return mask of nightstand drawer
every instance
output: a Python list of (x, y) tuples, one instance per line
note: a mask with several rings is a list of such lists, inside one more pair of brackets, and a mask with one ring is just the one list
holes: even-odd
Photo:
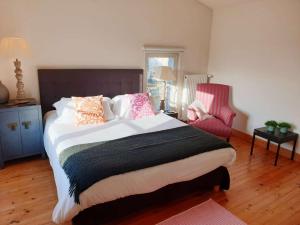
[(22, 154), (21, 141), (19, 123), (19, 116), (17, 111), (13, 112), (4, 112), (0, 113), (0, 125), (1, 145), (2, 153), (4, 160), (7, 160), (15, 158)]
[(19, 111), (20, 128), (22, 144), (23, 148), (23, 154), (26, 155), (30, 155), (36, 153), (41, 153), (42, 149), (41, 148), (41, 134), (40, 127), (39, 114), (39, 110), (37, 109), (27, 109), (29, 110), (25, 110)]
[(164, 113), (169, 116), (177, 119), (178, 117), (178, 113), (177, 112), (169, 111), (165, 111)]

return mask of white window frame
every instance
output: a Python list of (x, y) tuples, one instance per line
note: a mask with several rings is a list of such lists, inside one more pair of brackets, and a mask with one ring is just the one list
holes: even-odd
[(144, 92), (147, 91), (147, 80), (148, 70), (147, 72), (148, 66), (148, 58), (151, 57), (174, 57), (175, 61), (175, 65), (177, 69), (176, 71), (177, 77), (176, 84), (178, 91), (177, 90), (176, 102), (177, 104), (176, 109), (180, 116), (181, 112), (181, 102), (179, 101), (178, 100), (182, 90), (181, 89), (183, 83), (182, 62), (182, 56), (184, 52), (184, 48), (178, 47), (161, 47), (145, 46), (143, 47), (144, 53), (144, 80), (143, 82)]

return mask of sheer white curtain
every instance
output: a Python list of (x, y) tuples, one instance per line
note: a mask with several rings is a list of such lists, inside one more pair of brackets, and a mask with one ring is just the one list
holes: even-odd
[(185, 75), (184, 78), (182, 94), (182, 99), (181, 106), (182, 110), (181, 117), (183, 120), (187, 120), (187, 109), (190, 104), (195, 100), (196, 90), (197, 84), (200, 83), (208, 83), (209, 79), (209, 75), (207, 74), (195, 74), (191, 75)]

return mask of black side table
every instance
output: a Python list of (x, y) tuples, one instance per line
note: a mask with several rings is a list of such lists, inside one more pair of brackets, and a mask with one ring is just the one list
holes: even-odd
[(298, 134), (293, 132), (288, 131), (288, 133), (284, 134), (280, 133), (278, 128), (277, 130), (276, 128), (275, 132), (269, 132), (266, 127), (261, 127), (263, 128), (258, 128), (254, 130), (253, 135), (251, 149), (250, 155), (254, 154), (253, 153), (253, 149), (255, 141), (255, 137), (256, 135), (260, 137), (264, 138), (268, 140), (267, 145), (267, 150), (269, 150), (270, 142), (271, 141), (272, 141), (278, 144), (277, 149), (276, 157), (274, 165), (276, 166), (277, 164), (281, 144), (291, 141), (295, 142), (294, 143), (291, 158), (291, 160), (294, 160), (295, 153), (298, 136)]
[(165, 114), (172, 117), (177, 119), (178, 117), (178, 113), (173, 111), (164, 111), (164, 115)]

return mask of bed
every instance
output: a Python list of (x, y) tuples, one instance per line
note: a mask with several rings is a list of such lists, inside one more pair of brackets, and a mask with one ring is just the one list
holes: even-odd
[[(231, 147), (208, 152), (179, 160), (106, 178), (96, 183), (80, 194), (80, 204), (76, 204), (69, 194), (69, 180), (59, 163), (56, 153), (70, 146), (99, 141), (105, 141), (140, 134), (187, 126), (185, 123), (161, 113), (151, 117), (138, 120), (113, 120), (101, 125), (91, 125), (79, 127), (57, 123), (55, 113), (51, 105), (62, 97), (79, 96), (88, 96), (102, 94), (108, 97), (128, 93), (136, 93), (143, 90), (142, 83), (143, 83), (142, 70), (136, 69), (74, 69), (70, 70), (60, 69), (38, 70), (42, 110), (45, 115), (44, 145), (53, 171), (57, 190), (58, 202), (53, 212), (53, 221), (57, 223), (73, 220), (73, 224), (88, 224), (89, 219), (102, 215), (113, 215), (117, 206), (128, 210), (132, 207), (141, 207), (149, 201), (158, 198), (163, 193), (186, 189), (197, 189), (202, 186), (209, 186), (220, 185), (222, 189), (228, 189), (230, 180), (226, 167), (235, 161), (235, 152)], [(127, 210), (118, 210), (125, 212)]]

